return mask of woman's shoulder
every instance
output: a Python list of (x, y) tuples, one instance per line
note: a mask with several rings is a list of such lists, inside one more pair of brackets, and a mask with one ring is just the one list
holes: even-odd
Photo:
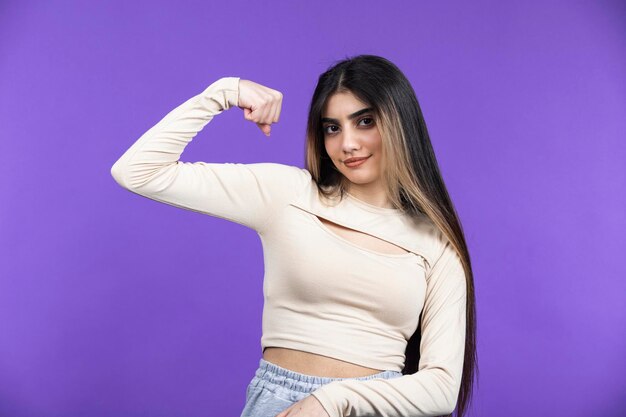
[(308, 170), (294, 165), (272, 162), (258, 162), (256, 163), (230, 163), (235, 167), (252, 173), (257, 187), (261, 190), (265, 190), (268, 194), (277, 195), (282, 195), (286, 198), (290, 195), (292, 196), (301, 194), (312, 183), (312, 176)]
[(299, 184), (304, 185), (309, 183), (312, 179), (310, 172), (306, 169), (294, 165), (272, 162), (257, 162), (259, 163), (241, 164), (237, 163), (237, 165), (245, 165), (264, 178), (270, 179), (276, 183), (290, 183), (295, 186)]
[(311, 176), (310, 172), (305, 168), (300, 167), (295, 165), (273, 162), (259, 162), (261, 163), (256, 163), (261, 169), (265, 169), (278, 175), (285, 175), (297, 178), (301, 180), (310, 180)]

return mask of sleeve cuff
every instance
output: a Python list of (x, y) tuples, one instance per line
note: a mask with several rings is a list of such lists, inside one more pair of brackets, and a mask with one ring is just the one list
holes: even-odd
[(328, 395), (323, 389), (324, 387), (322, 386), (310, 394), (313, 396), (321, 403), (323, 407), (330, 417), (343, 417), (341, 412), (333, 403), (331, 399)]
[(220, 81), (230, 107), (238, 106), (239, 92), (239, 85), (240, 77), (224, 77), (219, 80)]
[(215, 81), (204, 90), (200, 95), (205, 102), (204, 105), (210, 107), (214, 107), (215, 105), (209, 102), (215, 102), (220, 111), (229, 109), (231, 107), (238, 106), (239, 92), (239, 83), (240, 77), (223, 77)]

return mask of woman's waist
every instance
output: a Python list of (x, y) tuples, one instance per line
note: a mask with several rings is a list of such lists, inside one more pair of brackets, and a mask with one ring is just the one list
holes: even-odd
[(315, 353), (292, 349), (279, 347), (267, 347), (263, 352), (263, 359), (282, 367), (299, 373), (316, 376), (336, 378), (351, 378), (372, 375), (383, 371), (382, 370), (366, 367)]

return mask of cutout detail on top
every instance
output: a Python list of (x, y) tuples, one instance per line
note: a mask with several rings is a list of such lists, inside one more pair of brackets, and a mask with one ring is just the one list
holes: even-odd
[(364, 232), (343, 226), (333, 222), (320, 216), (314, 215), (322, 227), (335, 236), (363, 249), (383, 255), (399, 256), (406, 255), (411, 255), (411, 252), (399, 246)]

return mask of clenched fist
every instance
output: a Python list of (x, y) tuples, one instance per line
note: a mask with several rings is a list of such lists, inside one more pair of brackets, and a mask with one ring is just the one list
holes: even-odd
[(243, 110), (245, 119), (256, 123), (263, 132), (269, 137), (271, 128), (271, 123), (277, 123), (279, 120), (283, 96), (281, 92), (248, 80), (240, 79), (239, 84), (239, 90), (238, 107)]

